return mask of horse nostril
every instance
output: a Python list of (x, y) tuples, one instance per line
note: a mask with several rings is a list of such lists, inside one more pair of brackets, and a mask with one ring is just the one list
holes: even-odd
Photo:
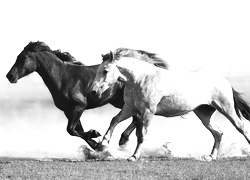
[(91, 92), (92, 96), (94, 96), (98, 93), (94, 90)]
[(12, 79), (13, 77), (13, 75), (11, 74), (7, 74), (6, 77), (8, 79)]

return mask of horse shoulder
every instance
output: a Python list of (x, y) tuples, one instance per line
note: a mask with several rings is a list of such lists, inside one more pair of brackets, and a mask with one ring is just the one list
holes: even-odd
[(156, 107), (161, 98), (159, 95), (159, 93), (155, 93), (154, 88), (151, 83), (151, 85), (150, 87), (148, 86), (150, 83), (147, 81), (149, 84), (143, 84), (143, 85), (139, 83), (135, 85), (136, 84), (127, 84), (125, 85), (124, 94), (124, 98), (125, 104), (133, 110), (139, 112), (144, 113), (142, 112), (146, 109), (150, 109), (153, 113), (156, 109)]
[(88, 80), (86, 80), (86, 76), (85, 69), (87, 69), (83, 66), (78, 66), (70, 64), (67, 65), (68, 70), (63, 73), (63, 80), (62, 85), (60, 90), (60, 94), (64, 97), (61, 97), (65, 102), (69, 104), (73, 104), (82, 106), (86, 106), (86, 102), (87, 102), (86, 98), (87, 94), (86, 88), (88, 85)]

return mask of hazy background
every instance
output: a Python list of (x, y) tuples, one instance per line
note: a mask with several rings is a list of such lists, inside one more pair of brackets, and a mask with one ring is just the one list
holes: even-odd
[[(168, 61), (171, 67), (186, 70), (191, 70), (199, 68), (206, 68), (214, 72), (220, 72), (228, 78), (236, 90), (244, 93), (245, 98), (250, 101), (249, 85), (250, 75), (249, 69), (250, 51), (250, 1), (130, 1), (84, 1), (78, 0), (70, 1), (58, 0), (30, 1), (26, 0), (18, 1), (9, 0), (0, 2), (0, 47), (1, 51), (0, 80), (0, 156), (23, 157), (80, 157), (79, 147), (86, 143), (79, 138), (70, 136), (66, 131), (67, 120), (63, 113), (54, 106), (49, 92), (39, 76), (35, 73), (22, 79), (16, 84), (9, 84), (5, 76), (15, 61), (17, 56), (30, 41), (42, 41), (49, 45), (52, 50), (59, 49), (70, 52), (74, 57), (87, 65), (101, 63), (101, 55), (120, 47), (125, 47), (145, 50), (156, 53), (161, 57)], [(155, 148), (169, 141), (169, 148), (175, 156), (195, 156), (210, 153), (213, 143), (213, 139), (211, 135), (194, 115), (191, 113), (183, 118), (169, 118), (155, 117), (152, 124), (147, 143), (145, 147), (156, 152)], [(242, 135), (240, 135), (228, 121), (219, 115), (215, 117), (224, 133), (220, 155), (224, 156), (245, 154), (249, 150), (249, 146)], [(109, 105), (98, 109), (85, 111), (81, 118), (84, 130), (95, 129), (104, 134), (112, 117), (120, 111)], [(116, 129), (111, 145), (116, 146), (121, 133), (130, 121), (122, 123)], [(135, 135), (133, 134), (128, 148), (135, 149)]]

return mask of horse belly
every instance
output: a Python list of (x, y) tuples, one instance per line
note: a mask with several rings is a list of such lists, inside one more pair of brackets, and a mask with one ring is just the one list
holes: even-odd
[(194, 108), (193, 106), (186, 101), (182, 99), (183, 100), (176, 98), (171, 97), (168, 97), (164, 98), (158, 103), (156, 113), (154, 114), (159, 115), (160, 115), (168, 117), (171, 117), (183, 115), (193, 110)]

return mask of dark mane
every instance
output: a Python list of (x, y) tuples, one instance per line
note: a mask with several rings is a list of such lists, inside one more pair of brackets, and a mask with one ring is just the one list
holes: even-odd
[(157, 54), (147, 52), (147, 51), (140, 50), (136, 50), (124, 48), (118, 48), (113, 54), (114, 57), (109, 57), (113, 55), (110, 53), (103, 56), (103, 61), (111, 60), (112, 59), (110, 58), (119, 60), (120, 57), (131, 57), (135, 58), (139, 60), (141, 60), (154, 65), (154, 66), (159, 67), (164, 69), (168, 69), (169, 67), (168, 63), (155, 55)]
[(76, 60), (70, 53), (66, 52), (61, 52), (61, 50), (57, 50), (53, 51), (50, 49), (48, 45), (43, 42), (38, 41), (36, 42), (30, 42), (24, 49), (24, 50), (34, 52), (45, 51), (49, 51), (53, 53), (61, 60), (65, 62), (69, 62), (73, 64), (80, 65), (85, 65), (81, 62)]
[(48, 45), (43, 42), (38, 41), (36, 42), (30, 42), (24, 49), (24, 50), (33, 52), (44, 51), (51, 51), (51, 50)]
[(65, 62), (69, 62), (77, 65), (85, 65), (81, 62), (76, 60), (70, 53), (66, 52), (61, 52), (61, 50), (57, 50), (53, 51), (56, 56), (60, 59)]

